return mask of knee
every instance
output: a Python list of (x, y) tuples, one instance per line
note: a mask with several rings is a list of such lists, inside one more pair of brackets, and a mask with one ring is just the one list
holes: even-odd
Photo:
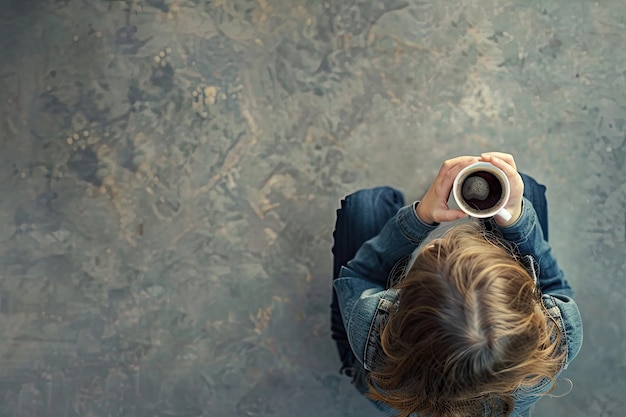
[(403, 205), (404, 201), (404, 194), (399, 190), (389, 186), (381, 186), (368, 189), (359, 190), (349, 195), (344, 199), (347, 201), (366, 203), (374, 206), (381, 205)]
[(534, 188), (536, 187), (543, 188), (545, 191), (545, 186), (536, 181), (533, 177), (527, 174), (521, 172), (519, 173), (522, 179), (525, 186), (526, 187), (530, 187)]
[(388, 186), (377, 187), (376, 189), (378, 193), (378, 198), (377, 203), (385, 207), (392, 207), (398, 209), (404, 205), (404, 197), (403, 193), (399, 190), (395, 188)]
[(524, 184), (524, 191), (523, 195), (533, 203), (533, 205), (543, 204), (545, 205), (546, 198), (545, 195), (546, 191), (546, 187), (538, 182), (532, 177), (526, 174), (520, 173)]

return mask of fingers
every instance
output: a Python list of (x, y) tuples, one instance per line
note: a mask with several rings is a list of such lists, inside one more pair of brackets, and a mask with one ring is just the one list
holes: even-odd
[(500, 152), (487, 152), (481, 154), (481, 160), (485, 161), (486, 162), (491, 162), (491, 159), (494, 158), (494, 157), (504, 161), (512, 166), (516, 171), (517, 169), (516, 164), (514, 160), (514, 158), (511, 154)]
[[(447, 203), (455, 179), (461, 170), (472, 164), (478, 162), (482, 159), (477, 156), (459, 156), (445, 161), (441, 167), (434, 182), (424, 196), (418, 208), (418, 216), (423, 220), (429, 222), (446, 222), (453, 221), (467, 217), (467, 214), (460, 210), (450, 210)], [(484, 154), (485, 158), (491, 162), (497, 158), (489, 154)], [(502, 170), (502, 165), (507, 165), (509, 172), (512, 168), (510, 165), (499, 159)], [(511, 174), (503, 169), (508, 176)]]
[(452, 186), (455, 177), (461, 170), (467, 166), (479, 161), (479, 157), (475, 156), (462, 156), (454, 158), (445, 161), (442, 165), (436, 179), (439, 185), (438, 191), (445, 191), (447, 188)]
[(448, 199), (455, 179), (460, 171), (467, 166), (479, 161), (479, 157), (475, 156), (461, 156), (447, 160), (443, 163), (438, 175), (433, 184), (435, 193), (439, 199), (446, 200)]
[[(481, 159), (486, 162), (488, 162), (500, 169), (510, 178), (518, 175), (517, 169), (511, 155), (507, 154), (497, 153), (492, 153), (488, 154), (482, 154)], [(501, 158), (499, 155), (502, 155), (506, 156), (506, 159)], [(500, 154), (498, 155), (493, 155), (495, 154)]]
[(455, 178), (464, 167), (474, 162), (470, 162), (464, 165), (459, 164), (452, 166), (443, 176), (438, 182), (437, 187), (437, 193), (438, 195), (447, 199), (451, 191)]
[(480, 157), (474, 156), (460, 156), (445, 161), (440, 169), (440, 173), (450, 170), (456, 166), (460, 165), (464, 167), (478, 161)]

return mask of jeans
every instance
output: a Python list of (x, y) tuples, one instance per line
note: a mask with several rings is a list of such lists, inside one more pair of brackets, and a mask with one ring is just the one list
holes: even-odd
[[(355, 255), (358, 250), (365, 242), (378, 234), (387, 221), (393, 217), (399, 209), (405, 205), (405, 200), (402, 192), (394, 188), (385, 186), (361, 190), (347, 196), (341, 203), (341, 208), (337, 210), (335, 229), (333, 233), (334, 244), (332, 249), (333, 257), (333, 279), (338, 277), (340, 268), (348, 263)], [(357, 390), (363, 394), (367, 393), (368, 388), (365, 382), (366, 371), (355, 357), (350, 346), (340, 312), (336, 293), (333, 288), (331, 308), (331, 335), (336, 344), (342, 366), (339, 372), (350, 377)], [(548, 240), (548, 221), (547, 203), (545, 195), (546, 187), (536, 182), (532, 177), (520, 173), (524, 183), (524, 195), (534, 206), (545, 240)], [(380, 404), (374, 402), (374, 405), (381, 409)]]

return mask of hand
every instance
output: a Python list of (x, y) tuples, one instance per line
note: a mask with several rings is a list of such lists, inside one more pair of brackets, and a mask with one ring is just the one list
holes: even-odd
[(418, 216), (425, 224), (430, 224), (456, 220), (463, 218), (467, 216), (462, 210), (450, 210), (446, 201), (448, 201), (454, 180), (460, 171), (464, 168), (474, 163), (479, 162), (479, 157), (471, 156), (462, 156), (456, 158), (450, 159), (444, 162), (431, 186), (419, 203), (416, 210)]
[(513, 156), (509, 154), (498, 152), (490, 152), (481, 154), (480, 161), (488, 162), (500, 169), (507, 175), (510, 183), (510, 198), (505, 208), (512, 216), (509, 221), (505, 221), (496, 215), (495, 219), (497, 224), (501, 226), (507, 226), (514, 223), (518, 219), (521, 214), (524, 186), (523, 180), (517, 171), (517, 168)]

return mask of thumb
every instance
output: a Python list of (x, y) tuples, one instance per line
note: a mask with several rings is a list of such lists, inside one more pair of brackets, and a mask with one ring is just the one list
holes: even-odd
[(447, 221), (447, 222), (461, 219), (467, 216), (467, 214), (461, 210), (445, 210), (440, 213), (441, 220), (439, 221)]

